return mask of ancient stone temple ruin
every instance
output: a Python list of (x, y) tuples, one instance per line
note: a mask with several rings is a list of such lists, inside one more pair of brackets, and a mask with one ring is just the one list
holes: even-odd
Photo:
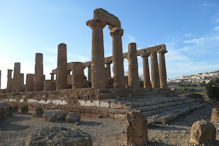
[[(24, 74), (20, 73), (21, 64), (17, 61), (14, 66), (14, 70), (8, 69), (7, 82), (7, 90), (1, 90), (0, 97), (0, 101), (6, 101), (11, 104), (18, 104), (16, 105), (28, 104), (29, 108), (33, 109), (39, 105), (46, 109), (57, 108), (79, 113), (83, 115), (107, 117), (118, 119), (125, 119), (127, 113), (133, 110), (141, 111), (150, 123), (157, 122), (165, 122), (194, 109), (199, 108), (203, 105), (192, 99), (181, 97), (175, 97), (175, 93), (167, 88), (167, 78), (165, 56), (167, 52), (166, 45), (162, 44), (154, 46), (142, 48), (137, 50), (137, 44), (134, 42), (129, 43), (128, 46), (123, 46), (122, 43), (123, 30), (120, 21), (117, 17), (102, 9), (96, 9), (91, 20), (87, 21), (87, 26), (91, 28), (92, 34), (92, 48), (91, 61), (85, 62), (68, 62), (67, 57), (67, 45), (63, 43), (58, 45), (57, 56), (57, 67), (51, 71), (51, 80), (45, 80), (45, 76), (43, 70), (43, 53), (36, 53), (35, 60), (35, 72), (26, 74), (26, 83), (24, 86)], [(103, 30), (106, 25), (108, 25), (112, 39), (112, 56), (104, 57), (104, 49)], [(143, 63), (143, 86), (140, 86), (139, 72), (138, 71), (139, 66), (137, 56), (142, 57)], [(124, 76), (124, 59), (128, 59), (128, 76)], [(85, 67), (88, 71), (87, 78), (84, 74)], [(123, 52), (123, 47), (128, 48), (128, 52)], [(111, 72), (111, 63), (114, 69)]]

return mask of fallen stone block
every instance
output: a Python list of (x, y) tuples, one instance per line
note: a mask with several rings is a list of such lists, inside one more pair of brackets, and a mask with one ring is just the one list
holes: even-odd
[(12, 105), (11, 108), (11, 112), (18, 112), (18, 105)]
[(50, 122), (53, 122), (65, 120), (65, 118), (68, 112), (64, 110), (54, 110), (46, 112), (43, 114), (43, 116), (44, 118)]
[(35, 116), (38, 117), (42, 117), (44, 112), (43, 108), (41, 107), (37, 107), (35, 110)]
[(0, 120), (7, 118), (11, 116), (11, 106), (6, 103), (0, 103)]
[(214, 142), (216, 138), (216, 129), (213, 124), (205, 120), (201, 120), (199, 121), (195, 121), (197, 122), (193, 123), (191, 130), (190, 138), (190, 142), (198, 145), (201, 144), (206, 144), (212, 142)]
[(219, 108), (214, 108), (212, 109), (211, 122), (219, 122)]
[(56, 127), (51, 127), (45, 128), (38, 130), (27, 138), (25, 142), (26, 146), (57, 146), (92, 146), (92, 142), (91, 137), (90, 135), (78, 129), (73, 129), (61, 127), (54, 126)]
[(80, 114), (72, 113), (68, 113), (65, 119), (66, 119), (66, 122), (71, 123), (75, 123), (80, 121)]
[(22, 105), (21, 108), (21, 113), (24, 114), (28, 113), (29, 110), (28, 105)]
[(140, 111), (132, 111), (131, 113), (127, 114), (127, 118), (126, 122), (127, 128), (127, 144), (130, 145), (145, 146), (147, 143), (148, 135), (148, 131), (147, 120)]

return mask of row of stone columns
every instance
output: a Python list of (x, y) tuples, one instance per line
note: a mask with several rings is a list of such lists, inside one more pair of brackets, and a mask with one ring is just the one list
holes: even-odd
[[(105, 27), (106, 23), (101, 21), (97, 19), (95, 19), (88, 21), (87, 24), (92, 30), (92, 51), (91, 72), (91, 76), (92, 88), (105, 88), (107, 83), (106, 72), (107, 71), (109, 76), (109, 65), (107, 68), (108, 70), (105, 70), (104, 54), (103, 33), (103, 28)], [(113, 62), (114, 83), (113, 86), (115, 88), (124, 88), (124, 73), (123, 58), (122, 45), (122, 41), (123, 29), (116, 27), (111, 27), (110, 25), (110, 33), (112, 37)], [(89, 73), (89, 67), (88, 69), (88, 75)]]

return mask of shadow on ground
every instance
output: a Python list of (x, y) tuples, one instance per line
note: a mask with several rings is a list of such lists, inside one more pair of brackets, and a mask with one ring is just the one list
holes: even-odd
[(147, 145), (148, 146), (173, 146), (175, 145), (171, 145), (160, 142), (155, 142), (149, 141)]
[(77, 125), (88, 126), (99, 126), (103, 124), (99, 122), (89, 121), (81, 121), (77, 123)]
[(1, 121), (0, 122), (0, 130), (5, 131), (16, 131), (25, 129), (29, 128), (29, 126), (25, 126), (16, 124), (14, 124), (14, 122), (23, 121), (25, 121), (30, 119), (32, 118), (28, 117), (25, 115), (20, 114), (16, 113), (17, 114), (14, 114), (10, 117)]

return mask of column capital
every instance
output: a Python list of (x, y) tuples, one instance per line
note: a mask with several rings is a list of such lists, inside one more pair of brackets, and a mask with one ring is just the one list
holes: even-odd
[(105, 61), (105, 64), (111, 64), (113, 62), (111, 61)]
[(168, 52), (166, 49), (161, 49), (163, 50), (159, 50), (158, 53), (160, 54), (164, 54)]
[(86, 22), (87, 27), (88, 25), (91, 29), (98, 28), (96, 27), (104, 28), (106, 24), (106, 23), (98, 19), (93, 19)]
[(146, 53), (139, 55), (143, 58), (148, 58), (150, 55), (150, 53)]
[(113, 38), (113, 36), (118, 36), (116, 35), (121, 36), (123, 35), (123, 32), (124, 30), (120, 28), (116, 27), (110, 27), (109, 25), (110, 33), (110, 34)]

